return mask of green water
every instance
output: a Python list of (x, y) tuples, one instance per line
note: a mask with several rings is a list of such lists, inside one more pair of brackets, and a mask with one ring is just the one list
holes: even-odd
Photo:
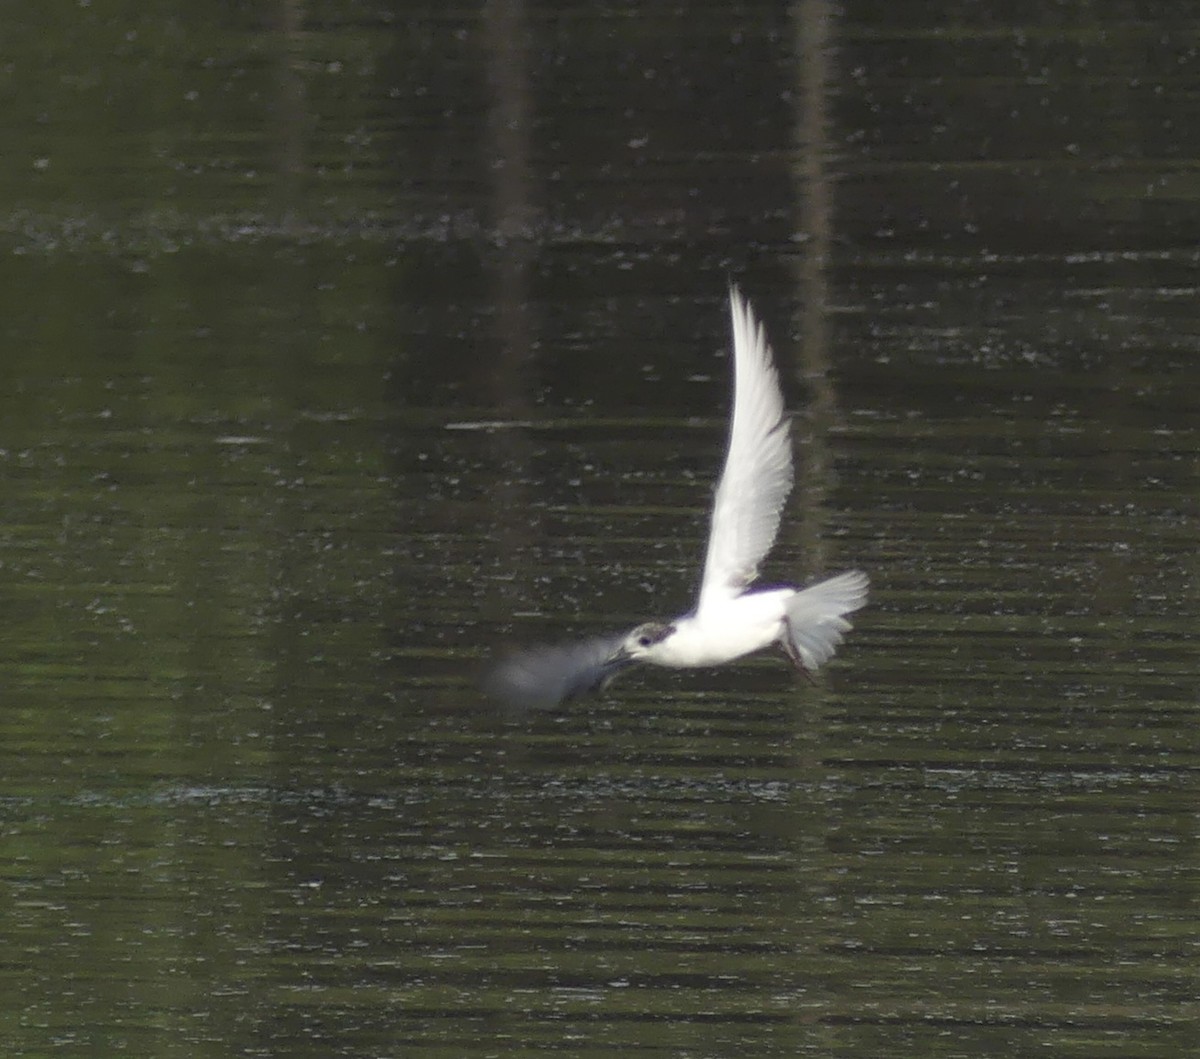
[[(0, 607), (1, 1045), (12, 1056), (737, 1056), (1186, 1056), (1197, 1031), (1197, 547), (1200, 369), (1195, 168), (1196, 21), (1175, 5), (945, 6), (804, 3), (675, 11), (499, 5), (41, 5), (7, 19), (0, 79), (8, 122), (0, 174)], [(870, 572), (874, 594), (836, 662), (813, 688), (770, 657), (709, 673), (632, 672), (603, 698), (535, 718), (494, 717), (474, 690), (479, 667), (504, 646), (621, 628), (689, 606), (727, 414), (724, 285), (732, 275), (763, 312), (797, 416), (798, 483), (765, 576), (783, 581), (855, 565)]]

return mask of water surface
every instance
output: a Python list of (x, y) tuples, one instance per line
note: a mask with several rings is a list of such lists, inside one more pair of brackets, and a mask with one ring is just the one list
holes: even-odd
[[(3, 77), (12, 127), (2, 163), (0, 462), (6, 504), (0, 546), (5, 983), (0, 1035), (11, 1055), (532, 1055), (779, 1056), (1190, 1055), (1196, 1032), (1198, 351), (1194, 21), (1174, 5), (928, 8), (809, 2), (751, 10), (337, 5), (118, 16), (98, 6), (36, 8), (13, 22)], [(765, 578), (788, 581), (856, 565), (872, 575), (872, 606), (815, 688), (770, 656), (708, 673), (631, 672), (601, 699), (530, 717), (499, 717), (480, 701), (474, 679), (494, 651), (666, 617), (690, 605), (727, 413), (725, 282), (738, 279), (767, 321), (795, 413), (799, 477)]]

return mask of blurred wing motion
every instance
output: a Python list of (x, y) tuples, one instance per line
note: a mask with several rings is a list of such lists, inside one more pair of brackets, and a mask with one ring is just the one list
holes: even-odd
[(792, 453), (791, 438), (777, 374), (763, 328), (736, 287), (730, 289), (734, 358), (734, 405), (724, 468), (716, 492), (697, 612), (739, 596), (757, 575), (759, 564), (773, 544), (779, 527), (782, 507), (792, 483)]
[(483, 691), (494, 701), (513, 709), (549, 709), (564, 701), (601, 689), (632, 663), (621, 651), (623, 635), (591, 638), (580, 642), (534, 648), (508, 658), (496, 665), (483, 680)]

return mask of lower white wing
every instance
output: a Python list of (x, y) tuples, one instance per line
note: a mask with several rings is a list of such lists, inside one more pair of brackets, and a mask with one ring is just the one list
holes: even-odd
[(790, 431), (777, 374), (763, 328), (736, 287), (730, 289), (734, 358), (734, 405), (724, 468), (716, 491), (709, 538), (697, 611), (740, 595), (757, 576), (759, 564), (773, 544), (779, 527), (781, 510), (792, 483), (792, 451)]

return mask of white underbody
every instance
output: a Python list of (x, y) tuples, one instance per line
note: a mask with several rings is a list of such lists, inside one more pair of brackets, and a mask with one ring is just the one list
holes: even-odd
[(829, 660), (851, 624), (844, 617), (860, 608), (866, 600), (868, 578), (860, 571), (848, 571), (802, 589), (784, 587), (721, 597), (712, 592), (696, 612), (671, 622), (667, 633), (646, 646), (639, 643), (639, 629), (630, 635), (626, 648), (633, 659), (673, 668), (685, 668), (720, 665), (779, 642), (794, 663), (811, 672)]
[(795, 589), (783, 588), (748, 593), (707, 608), (699, 614), (673, 621), (675, 632), (646, 654), (645, 661), (666, 667), (683, 668), (720, 665), (764, 648), (781, 639), (786, 602), (797, 594)]

